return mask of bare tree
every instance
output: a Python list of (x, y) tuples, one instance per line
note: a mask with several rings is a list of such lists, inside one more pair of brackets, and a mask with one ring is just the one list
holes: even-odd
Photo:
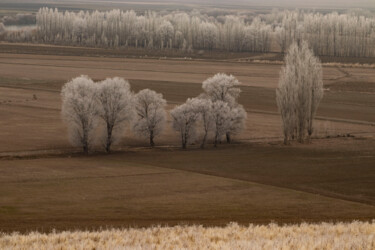
[(231, 106), (235, 106), (238, 97), (241, 91), (239, 87), (240, 83), (233, 75), (228, 75), (223, 73), (219, 73), (209, 78), (202, 83), (202, 87), (205, 93), (213, 102), (220, 101), (227, 102)]
[(197, 108), (194, 102), (190, 98), (185, 103), (174, 108), (170, 113), (173, 119), (173, 126), (174, 130), (180, 132), (182, 148), (186, 150), (187, 143), (191, 142), (194, 138), (195, 134), (195, 127), (196, 123), (199, 118), (199, 113), (197, 112)]
[[(107, 153), (110, 152), (112, 143), (120, 138), (123, 133), (122, 129), (125, 122), (131, 119), (133, 115), (133, 107), (132, 94), (130, 90), (130, 86), (128, 82), (122, 78), (114, 77), (116, 78), (108, 78), (103, 81), (99, 82), (97, 87), (98, 91), (97, 95), (98, 111), (100, 118), (104, 121), (106, 130), (104, 142), (104, 146)], [(115, 131), (120, 133), (114, 133)]]
[(4, 24), (1, 22), (0, 23), (0, 35), (3, 35), (6, 31)]
[(200, 120), (202, 124), (203, 130), (203, 138), (201, 148), (204, 148), (207, 138), (209, 132), (213, 130), (215, 134), (215, 144), (220, 141), (223, 134), (224, 133), (227, 137), (228, 142), (231, 143), (231, 135), (240, 133), (245, 127), (245, 123), (247, 116), (247, 114), (242, 105), (236, 103), (234, 107), (232, 107), (226, 102), (219, 100), (212, 102), (210, 98), (204, 93), (199, 96), (199, 97), (191, 99), (191, 100), (195, 106), (195, 108), (200, 115)]
[(246, 124), (247, 114), (243, 106), (238, 104), (235, 107), (231, 107), (230, 114), (230, 126), (229, 126), (227, 131), (226, 132), (227, 142), (231, 144), (231, 135), (234, 135), (239, 133), (245, 128)]
[(219, 142), (220, 142), (223, 135), (225, 135), (230, 128), (231, 124), (231, 109), (227, 103), (219, 100), (219, 101), (214, 102), (212, 106), (212, 115), (213, 117), (215, 134), (214, 138), (214, 142), (215, 148)]
[(217, 49), (231, 51), (252, 51), (261, 52), (274, 51), (272, 44), (279, 44), (279, 49), (282, 53), (296, 40), (306, 40), (317, 55), (360, 57), (370, 57), (375, 55), (375, 16), (363, 12), (333, 13), (306, 12), (298, 10), (294, 11), (274, 11), (269, 14), (264, 14), (247, 16), (242, 14), (221, 16), (209, 16), (199, 11), (184, 13), (177, 11), (166, 13), (147, 12), (143, 15), (139, 15), (133, 10), (126, 11), (114, 10), (103, 12), (96, 11), (90, 12), (60, 12), (55, 9), (41, 8), (36, 15), (36, 29), (13, 30), (7, 29), (5, 39), (9, 41), (35, 41), (71, 45), (114, 47), (126, 47), (130, 46), (154, 49), (173, 48), (190, 51), (194, 49)]
[(282, 117), (284, 136), (284, 143), (286, 144), (289, 138), (292, 138), (296, 134), (299, 142), (303, 142), (307, 131), (310, 138), (313, 131), (313, 120), (318, 106), (323, 94), (323, 88), (321, 64), (319, 60), (308, 47), (307, 42), (304, 41), (299, 44), (295, 43), (291, 45), (285, 58), (285, 65), (282, 69), (280, 75), (279, 86), (276, 92), (277, 103)]
[(135, 105), (136, 117), (133, 121), (133, 129), (138, 135), (149, 138), (150, 144), (153, 148), (154, 144), (154, 138), (160, 134), (163, 130), (165, 125), (166, 115), (165, 109), (166, 101), (161, 94), (159, 94), (154, 91), (148, 89), (144, 89), (135, 95)]
[(168, 21), (163, 21), (163, 22), (160, 26), (157, 33), (159, 34), (160, 38), (160, 44), (161, 48), (168, 47), (172, 48), (172, 39), (174, 36), (174, 28), (170, 22)]
[(138, 15), (132, 10), (128, 11), (114, 10), (103, 12), (96, 11), (92, 12), (72, 12), (68, 11), (62, 12), (47, 8), (41, 8), (36, 15), (37, 22), (37, 39), (44, 42), (53, 43), (75, 44), (87, 46), (117, 47), (140, 46), (153, 49), (160, 48), (198, 49), (224, 49), (234, 51), (267, 51), (271, 49), (270, 43), (273, 31), (271, 25), (265, 23), (259, 18), (255, 18), (253, 22), (246, 23), (242, 17), (229, 15), (224, 17), (224, 24), (220, 22), (218, 18), (195, 11), (191, 13), (171, 12), (166, 14), (147, 11), (144, 15)]
[(313, 129), (313, 121), (318, 107), (320, 102), (323, 97), (324, 92), (323, 85), (322, 69), (321, 64), (318, 58), (312, 56), (310, 59), (310, 64), (311, 70), (309, 71), (311, 79), (309, 95), (310, 105), (309, 104), (308, 123), (308, 129), (307, 127), (308, 132), (309, 140), (314, 130)]
[[(375, 20), (373, 16), (367, 16), (362, 13), (357, 13), (339, 14), (335, 12), (324, 14), (317, 12), (313, 12), (305, 13), (301, 11), (283, 11), (277, 16), (277, 20), (273, 20), (278, 26), (275, 30), (277, 35), (277, 39), (281, 49), (289, 47), (295, 40), (306, 40), (316, 54), (321, 55), (360, 57), (364, 57), (373, 56), (375, 52), (374, 48), (375, 42), (374, 36), (375, 32), (374, 26)], [(281, 14), (281, 21), (279, 18)]]
[(296, 126), (295, 104), (296, 100), (296, 92), (294, 91), (294, 87), (291, 83), (295, 82), (294, 78), (295, 76), (293, 67), (283, 67), (280, 74), (279, 85), (276, 91), (276, 99), (278, 108), (281, 115), (283, 126), (284, 144), (288, 144), (288, 142), (294, 134)]
[[(209, 78), (203, 82), (202, 87), (205, 93), (213, 102), (220, 101), (226, 102), (230, 108), (234, 108), (238, 106), (237, 100), (241, 92), (239, 87), (240, 83), (233, 75), (229, 75), (221, 73), (219, 73)], [(230, 133), (229, 129), (226, 134), (227, 142), (229, 143), (231, 142)]]
[(213, 127), (214, 125), (214, 119), (213, 115), (212, 106), (213, 104), (211, 100), (202, 96), (195, 98), (191, 99), (191, 100), (194, 104), (196, 110), (200, 115), (200, 119), (202, 124), (203, 132), (203, 138), (201, 144), (201, 145), (202, 150), (205, 146), (207, 139), (208, 134)]
[(62, 100), (62, 116), (67, 125), (69, 130), (70, 140), (73, 145), (82, 147), (85, 154), (87, 154), (91, 145), (94, 130), (96, 126), (97, 109), (96, 102), (96, 87), (94, 82), (86, 76), (80, 76), (72, 80), (64, 85), (61, 92)]

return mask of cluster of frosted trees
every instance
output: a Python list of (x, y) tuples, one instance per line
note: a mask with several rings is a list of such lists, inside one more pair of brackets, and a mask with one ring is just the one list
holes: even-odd
[(165, 109), (166, 102), (161, 95), (149, 89), (145, 89), (134, 95), (131, 91), (129, 83), (125, 80), (121, 78), (109, 78), (100, 82), (94, 82), (86, 76), (80, 76), (65, 84), (62, 90), (62, 112), (63, 118), (68, 125), (70, 140), (73, 145), (82, 147), (84, 152), (87, 153), (92, 145), (99, 143), (105, 148), (106, 152), (110, 152), (112, 144), (121, 138), (124, 133), (124, 126), (130, 122), (134, 132), (143, 137), (149, 138), (151, 146), (154, 145), (153, 139), (162, 131), (165, 120)]
[(242, 105), (238, 104), (237, 100), (240, 93), (239, 82), (234, 76), (219, 73), (203, 82), (202, 87), (204, 92), (197, 97), (188, 99), (185, 103), (171, 110), (171, 114), (173, 121), (173, 128), (180, 133), (183, 148), (186, 148), (187, 144), (196, 138), (196, 132), (200, 127), (203, 132), (201, 148), (204, 148), (208, 136), (213, 133), (214, 143), (215, 147), (225, 135), (228, 143), (231, 143), (231, 135), (239, 133), (244, 129), (247, 116), (246, 112)]
[(175, 12), (165, 15), (161, 15), (154, 12), (147, 12), (143, 15), (138, 15), (133, 11), (112, 10), (105, 12), (96, 11), (92, 12), (60, 12), (56, 9), (42, 8), (37, 14), (37, 22), (38, 40), (43, 42), (50, 43), (110, 47), (121, 47), (130, 46), (154, 49), (169, 48), (175, 48), (183, 50), (200, 49), (221, 49), (233, 51), (270, 51), (272, 28), (257, 18), (252, 23), (245, 23), (244, 19), (236, 16), (226, 16), (224, 21), (220, 22), (213, 17), (208, 17), (197, 12), (185, 13)]
[[(121, 78), (109, 78), (96, 83), (86, 76), (80, 76), (65, 84), (62, 90), (62, 116), (68, 127), (71, 144), (82, 147), (84, 152), (88, 153), (90, 148), (94, 145), (100, 144), (105, 148), (106, 152), (110, 152), (112, 144), (120, 139), (124, 135), (125, 125), (130, 124), (133, 132), (142, 137), (149, 139), (150, 146), (154, 146), (154, 138), (162, 133), (165, 127), (166, 117), (166, 101), (160, 93), (147, 89), (142, 90), (135, 94), (130, 89), (129, 83)], [(196, 139), (197, 131), (203, 131), (202, 148), (204, 146), (208, 137), (213, 134), (215, 145), (226, 135), (228, 143), (232, 135), (239, 132), (245, 127), (246, 111), (236, 102), (240, 92), (238, 87), (239, 83), (235, 77), (222, 74), (218, 74), (206, 80), (203, 84), (204, 93), (196, 98), (189, 99), (183, 104), (175, 108), (170, 112), (173, 119), (173, 128), (180, 133), (182, 146), (184, 148)]]
[(345, 56), (356, 57), (370, 57), (375, 55), (375, 18), (352, 14), (339, 14), (335, 12), (324, 15), (320, 13), (306, 13), (298, 11), (283, 11), (285, 12), (275, 13), (269, 18), (269, 22), (273, 21), (276, 25), (275, 32), (281, 51), (285, 51), (293, 42), (298, 41), (306, 40), (315, 53), (319, 55), (337, 56), (341, 57)]
[(323, 96), (322, 68), (319, 59), (315, 57), (313, 53), (309, 48), (307, 42), (303, 41), (300, 43), (292, 43), (285, 58), (285, 65), (282, 69), (280, 74), (279, 85), (276, 91), (277, 104), (280, 112), (283, 124), (284, 143), (287, 144), (290, 139), (297, 138), (299, 142), (303, 142), (307, 134), (309, 139), (313, 132), (313, 120), (320, 102)]

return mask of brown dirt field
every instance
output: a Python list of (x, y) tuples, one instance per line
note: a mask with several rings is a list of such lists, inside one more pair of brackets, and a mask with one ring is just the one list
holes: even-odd
[[(30, 55), (26, 54), (14, 54), (0, 53), (0, 75), (9, 78), (20, 77), (19, 72), (22, 72), (22, 78), (28, 79), (49, 80), (60, 80), (67, 81), (74, 77), (83, 74), (89, 75), (90, 77), (100, 79), (115, 75), (131, 79), (160, 81), (185, 82), (187, 78), (191, 83), (200, 83), (208, 77), (218, 72), (223, 72), (235, 75), (245, 86), (253, 86), (275, 88), (277, 84), (281, 65), (275, 64), (266, 64), (242, 63), (219, 61), (172, 59), (149, 59), (119, 58), (106, 58), (75, 56)], [(345, 69), (339, 69), (332, 67), (326, 67), (324, 70), (324, 80), (327, 85), (338, 82), (338, 80), (355, 82), (360, 81), (371, 82), (375, 82), (375, 77), (373, 73), (375, 69), (359, 68)], [(53, 74), (45, 74), (45, 72), (53, 72)]]
[[(327, 139), (314, 139), (310, 145), (281, 146), (281, 123), (275, 100), (275, 90), (281, 65), (202, 60), (113, 58), (92, 56), (19, 54), (0, 53), (0, 231), (27, 230), (37, 229), (47, 231), (51, 229), (97, 228), (101, 226), (145, 226), (156, 224), (200, 223), (206, 225), (222, 225), (230, 221), (264, 223), (272, 221), (283, 223), (307, 221), (368, 220), (375, 218), (375, 174), (374, 170), (375, 162), (375, 69), (324, 67), (325, 95), (317, 114), (315, 138), (331, 138)], [(115, 147), (116, 153), (109, 155), (95, 154), (87, 158), (73, 153), (77, 151), (69, 145), (65, 127), (60, 118), (60, 91), (63, 83), (80, 74), (86, 74), (97, 80), (107, 77), (122, 76), (129, 80), (135, 92), (147, 87), (162, 93), (167, 100), (169, 108), (199, 94), (202, 80), (218, 72), (233, 73), (243, 82), (242, 93), (239, 102), (244, 105), (248, 113), (247, 129), (235, 138), (235, 145), (221, 145), (215, 150), (210, 144), (205, 151), (197, 150), (193, 144), (188, 151), (179, 151), (178, 135), (169, 128), (155, 141), (159, 147), (155, 149), (147, 149), (147, 141), (133, 137), (128, 131), (122, 142)]]
[[(367, 141), (351, 141), (354, 139), (335, 139), (334, 143), (342, 145), (338, 151), (329, 145), (333, 141), (327, 140), (326, 147), (316, 147), (312, 144), (305, 147), (289, 147), (259, 144), (222, 146), (218, 149), (210, 148), (205, 150), (147, 149), (131, 149), (125, 152), (108, 155), (11, 160), (1, 160), (0, 175), (0, 222), (2, 231), (31, 230), (49, 231), (53, 228), (62, 229), (90, 229), (102, 227), (146, 226), (158, 224), (186, 224), (223, 225), (231, 221), (236, 221), (243, 224), (276, 222), (281, 223), (295, 223), (305, 221), (331, 221), (370, 220), (375, 217), (374, 181), (375, 173), (373, 166), (374, 159)], [(353, 145), (362, 147), (361, 152), (357, 152)], [(371, 140), (371, 148), (375, 146)]]

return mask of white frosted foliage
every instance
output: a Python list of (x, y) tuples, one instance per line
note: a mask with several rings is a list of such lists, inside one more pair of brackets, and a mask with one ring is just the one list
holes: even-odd
[(161, 94), (155, 92), (149, 89), (144, 89), (135, 95), (135, 100), (134, 105), (136, 114), (133, 123), (133, 129), (136, 134), (149, 139), (151, 146), (154, 146), (154, 138), (160, 134), (164, 130), (166, 119), (166, 113), (165, 111), (166, 101)]

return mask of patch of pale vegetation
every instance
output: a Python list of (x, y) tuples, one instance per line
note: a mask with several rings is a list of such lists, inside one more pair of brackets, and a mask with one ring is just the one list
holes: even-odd
[(279, 226), (275, 224), (242, 226), (232, 223), (225, 227), (182, 226), (168, 227), (156, 227), (137, 229), (116, 229), (91, 232), (83, 231), (52, 233), (46, 234), (34, 232), (25, 235), (16, 233), (10, 234), (4, 234), (0, 236), (0, 249), (130, 249), (236, 249), (351, 249), (375, 249), (375, 221), (371, 222), (367, 222), (307, 224)]

